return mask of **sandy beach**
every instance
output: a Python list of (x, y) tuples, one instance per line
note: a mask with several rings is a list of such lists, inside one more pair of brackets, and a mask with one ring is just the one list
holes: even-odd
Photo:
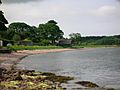
[(75, 49), (71, 49), (67, 48), (68, 49), (49, 49), (45, 50), (47, 49), (43, 50), (20, 50), (22, 51), (13, 52), (10, 54), (0, 54), (0, 67), (3, 68), (10, 70), (14, 65), (14, 64), (18, 63), (21, 59), (29, 55), (38, 54), (46, 53), (55, 52), (60, 52), (73, 50)]

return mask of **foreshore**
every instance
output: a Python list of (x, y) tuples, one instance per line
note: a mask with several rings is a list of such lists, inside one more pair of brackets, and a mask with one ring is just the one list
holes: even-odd
[(22, 50), (15, 52), (13, 52), (9, 54), (0, 54), (0, 67), (2, 68), (6, 68), (4, 69), (10, 70), (12, 68), (14, 68), (12, 67), (25, 57), (29, 55), (40, 54), (46, 53), (57, 52), (70, 51), (75, 49), (65, 48), (67, 49), (51, 49), (37, 50)]
[(25, 57), (29, 55), (38, 54), (48, 53), (53, 52), (60, 52), (74, 50), (72, 49), (49, 49), (47, 50), (25, 50), (9, 53), (11, 54), (0, 54), (0, 90), (17, 90), (15, 89), (20, 90), (63, 90), (61, 86), (61, 83), (66, 83), (68, 81), (73, 79), (72, 77), (62, 76), (58, 76), (52, 73), (42, 72), (35, 72), (35, 70), (21, 70), (14, 67), (17, 63)]
[[(21, 70), (14, 67), (18, 62), (19, 62), (25, 57), (29, 55), (39, 54), (55, 52), (61, 52), (74, 50), (76, 49), (72, 49), (66, 48), (68, 49), (59, 49), (37, 50), (25, 50), (9, 53), (11, 54), (0, 54), (0, 86), (0, 90), (66, 90), (66, 88), (64, 88), (60, 85), (63, 83), (67, 83), (67, 81), (75, 79), (73, 77), (65, 76), (58, 76), (53, 73), (41, 72), (35, 72), (35, 70)], [(113, 88), (105, 88), (101, 87), (98, 85), (94, 83), (87, 81), (78, 81), (80, 82), (76, 82), (76, 84), (79, 84), (83, 86), (84, 87), (83, 90), (85, 89), (89, 89), (93, 88), (93, 89), (95, 88), (99, 90), (116, 90)], [(83, 49), (81, 50), (85, 50), (87, 49)], [(77, 90), (80, 88), (76, 88)], [(88, 47), (87, 50), (89, 50)], [(81, 89), (82, 90), (82, 87)]]

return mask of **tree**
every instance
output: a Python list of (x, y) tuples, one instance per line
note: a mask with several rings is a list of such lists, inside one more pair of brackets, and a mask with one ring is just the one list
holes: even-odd
[(21, 38), (18, 34), (14, 34), (13, 38), (11, 39), (14, 41), (20, 41), (21, 39)]
[(37, 31), (38, 30), (37, 27), (33, 26), (32, 26), (30, 32), (29, 39), (32, 41), (37, 43), (38, 41), (39, 43), (39, 37)]
[(57, 22), (53, 20), (51, 20), (47, 22), (50, 23), (57, 24)]
[(60, 30), (59, 26), (56, 25), (56, 23), (52, 23), (48, 21), (48, 23), (46, 23), (46, 26), (48, 30), (48, 38), (52, 43), (53, 45), (55, 42), (55, 41), (60, 39), (63, 38), (64, 33), (62, 32), (64, 31)]
[(39, 35), (39, 37), (42, 39), (48, 40), (53, 44), (55, 44), (55, 40), (56, 41), (62, 38), (63, 38), (64, 33), (63, 33), (62, 29), (61, 31), (58, 25), (57, 27), (57, 23), (53, 20), (48, 21), (46, 24), (40, 24), (38, 28), (39, 33), (38, 31)]
[(4, 24), (8, 24), (8, 22), (5, 18), (3, 14), (4, 14), (1, 10), (0, 13), (0, 22)]
[[(2, 11), (0, 11), (0, 37), (2, 37), (2, 38), (6, 36), (5, 34), (6, 34), (7, 27), (4, 25), (9, 23), (8, 22), (5, 18)], [(1, 0), (0, 0), (0, 4), (2, 4)]]
[(78, 44), (76, 45), (80, 44), (81, 40), (81, 34), (79, 33), (73, 33), (69, 34), (70, 39), (76, 44)]
[(49, 32), (48, 28), (47, 28), (46, 24), (40, 24), (37, 31), (37, 34), (41, 42), (41, 39), (45, 39), (48, 40)]
[(24, 23), (16, 22), (18, 23), (11, 23), (8, 27), (8, 28), (7, 32), (10, 39), (12, 39), (15, 34), (17, 35), (18, 38), (18, 34), (20, 36), (21, 40), (25, 40), (23, 39), (30, 37), (31, 32), (33, 28), (30, 26)]

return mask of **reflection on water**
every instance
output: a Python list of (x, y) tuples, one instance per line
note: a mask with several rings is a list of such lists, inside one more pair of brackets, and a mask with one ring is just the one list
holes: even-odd
[[(69, 84), (72, 86), (71, 84), (76, 81), (83, 80), (91, 81), (98, 84), (99, 85), (103, 87), (104, 86), (111, 86), (116, 88), (120, 88), (120, 48), (95, 48), (91, 49), (86, 49), (63, 52), (55, 53), (42, 54), (36, 55), (32, 55), (27, 57), (18, 64), (18, 67), (23, 67), (27, 69), (34, 69), (38, 71), (51, 72), (53, 72), (57, 74), (71, 76), (75, 77), (75, 79), (74, 81), (70, 81)], [(73, 86), (75, 86), (74, 84)]]

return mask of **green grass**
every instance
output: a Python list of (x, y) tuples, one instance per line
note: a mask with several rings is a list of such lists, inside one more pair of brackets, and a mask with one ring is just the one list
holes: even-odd
[(73, 46), (71, 47), (77, 49), (82, 48), (96, 48), (109, 47), (120, 47), (120, 46), (114, 45), (75, 45), (77, 46)]
[[(36, 50), (49, 49), (56, 49), (69, 48), (79, 49), (82, 48), (96, 48), (109, 47), (116, 47), (118, 46), (112, 45), (78, 45), (70, 47), (54, 46), (30, 46), (18, 45), (14, 45), (12, 46), (8, 46), (9, 49), (13, 51), (22, 50)], [(119, 47), (120, 47), (119, 45), (118, 48)]]
[(38, 50), (41, 49), (39, 50), (46, 49), (60, 49), (64, 47), (58, 46), (29, 46), (19, 45), (15, 45), (13, 46), (9, 46), (8, 48), (14, 51), (21, 50)]

